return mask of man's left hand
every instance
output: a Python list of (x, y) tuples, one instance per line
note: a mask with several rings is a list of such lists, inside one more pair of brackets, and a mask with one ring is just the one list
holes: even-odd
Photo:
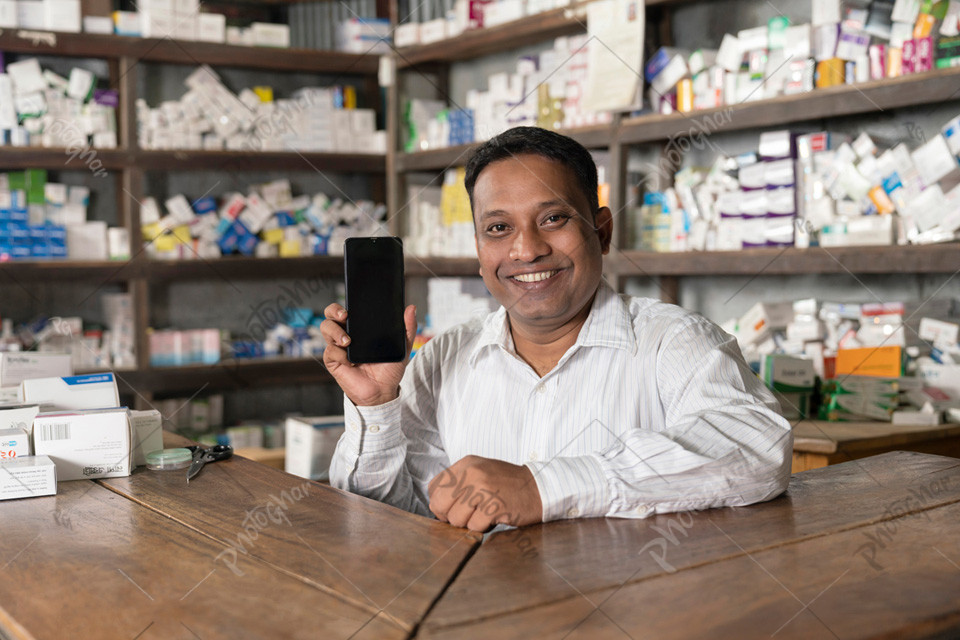
[(542, 521), (542, 505), (537, 485), (529, 468), (479, 456), (466, 456), (433, 478), (428, 487), (430, 501), (429, 508), (439, 519), (455, 526), (483, 532), (498, 524), (522, 526)]

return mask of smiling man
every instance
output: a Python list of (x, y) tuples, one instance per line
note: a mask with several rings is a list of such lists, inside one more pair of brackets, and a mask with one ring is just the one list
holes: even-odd
[[(328, 344), (323, 360), (343, 390), (347, 431), (339, 442), (331, 468), (332, 485), (480, 532), (498, 524), (519, 525), (575, 517), (644, 517), (656, 513), (748, 504), (773, 498), (785, 489), (789, 476), (792, 442), (789, 424), (779, 415), (776, 401), (744, 362), (734, 339), (700, 316), (654, 300), (618, 295), (602, 282), (602, 256), (610, 252), (612, 213), (597, 203), (597, 169), (588, 151), (570, 138), (539, 128), (516, 127), (481, 145), (467, 165), (466, 186), (473, 209), (481, 277), (502, 307), (496, 312), (443, 333), (426, 344), (411, 362), (352, 365), (346, 359), (345, 309), (330, 304), (322, 329)], [(405, 321), (410, 342), (415, 332), (415, 309), (407, 307)]]

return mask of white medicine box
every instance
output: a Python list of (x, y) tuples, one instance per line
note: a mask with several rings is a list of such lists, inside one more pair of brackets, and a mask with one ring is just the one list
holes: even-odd
[(295, 417), (287, 418), (285, 426), (285, 472), (314, 480), (326, 480), (329, 476), (329, 468), (336, 445), (344, 431), (345, 424), (343, 416), (329, 416), (325, 417)]

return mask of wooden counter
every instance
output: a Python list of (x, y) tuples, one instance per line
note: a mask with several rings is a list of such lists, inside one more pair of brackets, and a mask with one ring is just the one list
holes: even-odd
[(657, 516), (643, 521), (604, 519), (560, 522), (492, 535), (479, 549), (427, 617), (420, 636), (430, 638), (732, 638), (960, 638), (960, 460), (914, 453), (893, 453), (794, 475), (787, 494), (770, 502), (749, 507)]
[(793, 426), (794, 439), (792, 472), (796, 473), (893, 451), (912, 451), (960, 458), (960, 424), (945, 424), (933, 427), (894, 425), (888, 422), (831, 422), (815, 420), (804, 420)]
[(761, 505), (631, 520), (603, 519), (563, 521), (493, 534), (480, 546), (480, 536), (299, 478), (239, 457), (209, 465), (187, 486), (184, 471), (156, 472), (140, 469), (128, 478), (60, 483), (57, 496), (0, 502), (0, 638), (141, 638), (525, 638), (659, 638), (958, 637), (960, 622), (960, 460), (917, 453), (892, 453), (795, 475), (786, 495)]

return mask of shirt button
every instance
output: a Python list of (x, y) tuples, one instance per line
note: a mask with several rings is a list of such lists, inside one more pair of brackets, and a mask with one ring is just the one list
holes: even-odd
[(543, 394), (546, 390), (545, 385), (541, 384), (536, 387), (536, 388), (537, 393)]
[(647, 515), (648, 511), (648, 507), (644, 506), (640, 506), (638, 507), (637, 507), (636, 511), (639, 515), (643, 516)]
[(358, 429), (357, 425), (351, 423), (347, 425), (347, 430), (354, 432), (358, 431)]
[(530, 453), (528, 457), (530, 461), (537, 461), (539, 456), (538, 457), (538, 453), (534, 451)]
[(375, 433), (379, 432), (380, 428), (378, 425), (373, 425), (368, 428), (368, 432)]
[(571, 507), (573, 508), (568, 509), (566, 513), (567, 516), (571, 518), (576, 518), (579, 514), (579, 510), (575, 507)]

